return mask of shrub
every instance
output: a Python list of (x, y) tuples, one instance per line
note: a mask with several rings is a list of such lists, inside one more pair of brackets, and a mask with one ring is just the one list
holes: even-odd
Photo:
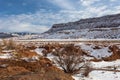
[(16, 43), (11, 39), (7, 40), (3, 40), (3, 46), (6, 48), (4, 49), (11, 50), (12, 50), (16, 48)]
[(0, 42), (0, 52), (2, 52), (2, 44)]
[(55, 59), (55, 63), (56, 63), (63, 69), (65, 73), (74, 74), (75, 74), (79, 73), (82, 68), (85, 68), (86, 64), (84, 58), (83, 59), (83, 54), (82, 50), (78, 47), (75, 47), (75, 46), (71, 44), (72, 45), (68, 45), (66, 46), (62, 49), (58, 51), (57, 52), (58, 55), (57, 56)]

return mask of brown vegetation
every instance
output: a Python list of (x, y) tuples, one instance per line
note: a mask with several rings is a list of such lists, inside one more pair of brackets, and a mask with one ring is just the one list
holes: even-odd
[(86, 68), (84, 67), (88, 64), (85, 64), (85, 61), (83, 57), (82, 58), (83, 54), (82, 50), (78, 47), (75, 47), (72, 43), (71, 45), (67, 45), (63, 48), (60, 50), (56, 51), (56, 55), (57, 53), (55, 60), (56, 63), (63, 69), (65, 73), (74, 74), (75, 74), (79, 73), (82, 68)]
[(8, 64), (8, 67), (2, 68), (0, 68), (0, 74), (1, 72), (0, 77), (0, 79), (5, 80), (73, 80), (71, 76), (67, 74), (66, 74), (61, 70), (52, 65), (51, 61), (45, 58), (41, 58), (39, 61), (35, 62), (26, 62), (22, 60), (17, 61), (15, 60), (7, 60), (1, 63), (2, 64)]
[(119, 59), (120, 59), (120, 48), (116, 45), (113, 45), (109, 46), (109, 48), (112, 53), (113, 54), (109, 57), (105, 58), (103, 58), (103, 60), (108, 61)]
[(7, 40), (3, 40), (2, 43), (3, 41), (3, 46), (4, 48), (2, 49), (8, 50), (12, 50), (16, 48), (17, 46), (17, 44), (11, 39)]
[[(37, 47), (33, 44), (31, 44), (25, 45), (13, 43), (15, 42), (11, 40), (7, 41), (3, 41), (3, 43), (4, 44), (0, 45), (0, 50), (14, 50), (13, 54), (15, 55), (15, 58), (10, 60), (4, 60), (0, 59), (0, 79), (5, 80), (73, 80), (71, 76), (72, 74), (83, 73), (84, 76), (88, 76), (89, 72), (91, 71), (90, 64), (86, 62), (83, 56), (85, 55), (89, 57), (91, 57), (90, 56), (87, 51), (82, 50), (80, 47), (76, 46), (74, 46), (74, 44), (65, 45), (61, 44), (48, 44), (41, 47), (39, 48), (44, 48), (43, 52), (44, 56), (38, 58), (40, 59), (33, 62), (28, 62), (24, 60), (22, 60), (20, 59), (24, 57), (31, 58), (34, 56), (38, 56), (36, 52), (34, 52), (34, 49)], [(120, 59), (120, 48), (116, 45), (113, 45), (109, 46), (110, 51), (114, 53), (109, 57), (104, 58), (100, 59), (99, 60), (95, 58), (95, 59), (91, 61), (99, 61), (103, 60), (108, 61), (119, 59)], [(52, 62), (48, 59), (44, 57), (51, 53), (56, 57), (54, 60), (54, 62), (58, 64), (63, 70), (58, 69), (57, 67), (53, 65), (53, 62)], [(106, 45), (97, 45), (92, 48), (94, 49), (101, 49), (101, 47), (106, 46)], [(88, 45), (90, 45), (89, 43)], [(69, 74), (66, 74), (67, 73)]]

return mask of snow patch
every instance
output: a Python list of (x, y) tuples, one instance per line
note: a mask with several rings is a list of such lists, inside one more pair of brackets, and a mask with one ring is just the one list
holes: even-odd
[(109, 48), (108, 47), (100, 46), (99, 45), (100, 49), (94, 49), (95, 45), (90, 44), (90, 45), (83, 44), (79, 44), (79, 45), (81, 48), (82, 49), (86, 51), (92, 56), (93, 56), (98, 59), (101, 59), (103, 57), (109, 57), (109, 56), (113, 54), (110, 52), (109, 53)]
[(13, 55), (9, 53), (5, 53), (7, 54), (0, 54), (0, 58), (4, 59), (8, 59), (13, 57)]
[(36, 48), (35, 51), (38, 55), (42, 55), (43, 56), (42, 50), (43, 52), (44, 48)]

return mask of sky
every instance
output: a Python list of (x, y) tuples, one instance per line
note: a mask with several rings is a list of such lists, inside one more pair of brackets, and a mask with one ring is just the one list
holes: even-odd
[(46, 31), (51, 28), (53, 24), (63, 23), (76, 21), (82, 19), (96, 17), (113, 14), (117, 14), (120, 13), (120, 0), (0, 0), (0, 32), (34, 32), (41, 33), (45, 31)]

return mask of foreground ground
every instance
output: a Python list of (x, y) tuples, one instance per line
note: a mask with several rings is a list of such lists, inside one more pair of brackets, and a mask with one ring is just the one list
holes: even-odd
[[(74, 80), (72, 79), (79, 80), (119, 80), (120, 78), (120, 44), (119, 42), (115, 43), (78, 43), (73, 45), (78, 48), (82, 51), (83, 54), (82, 55), (87, 63), (88, 61), (89, 63), (89, 69), (85, 70), (87, 71), (87, 75), (80, 71), (76, 74), (65, 73), (65, 71), (57, 64), (54, 61), (56, 57), (55, 52), (59, 51), (65, 48), (66, 44), (48, 44), (43, 46), (39, 46), (36, 44), (31, 43), (25, 44), (19, 44), (19, 45), (11, 41), (5, 42), (4, 40), (3, 44), (0, 45), (0, 79), (3, 80)], [(70, 47), (69, 47), (69, 48), (73, 49)]]

